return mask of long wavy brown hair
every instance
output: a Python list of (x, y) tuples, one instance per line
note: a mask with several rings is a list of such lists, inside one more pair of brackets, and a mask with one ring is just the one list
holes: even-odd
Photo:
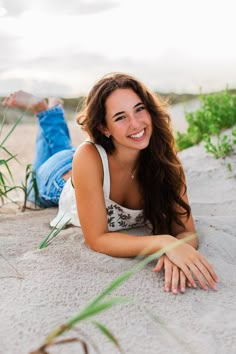
[(184, 229), (184, 225), (180, 216), (190, 217), (190, 206), (183, 200), (182, 196), (186, 191), (186, 187), (183, 168), (176, 154), (175, 143), (172, 131), (170, 117), (166, 108), (166, 103), (158, 96), (152, 92), (143, 84), (135, 78), (129, 75), (121, 73), (113, 73), (105, 76), (96, 83), (91, 90), (86, 99), (83, 111), (77, 116), (77, 121), (89, 135), (94, 142), (103, 146), (107, 153), (112, 153), (115, 148), (111, 138), (107, 138), (101, 131), (100, 126), (106, 127), (106, 122), (105, 118), (106, 114), (105, 103), (110, 94), (119, 88), (124, 89), (130, 88), (138, 95), (150, 114), (152, 121), (153, 132), (148, 147), (142, 150), (139, 157), (137, 176), (142, 196), (144, 208), (144, 218), (146, 222), (151, 224), (153, 234), (164, 233), (172, 233), (171, 226), (173, 222), (179, 225)]

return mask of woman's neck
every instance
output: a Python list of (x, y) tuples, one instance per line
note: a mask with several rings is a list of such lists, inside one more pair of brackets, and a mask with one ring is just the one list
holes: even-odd
[(112, 154), (113, 159), (115, 163), (120, 165), (122, 168), (126, 168), (132, 171), (137, 168), (138, 161), (140, 153), (139, 151), (119, 151), (115, 150)]

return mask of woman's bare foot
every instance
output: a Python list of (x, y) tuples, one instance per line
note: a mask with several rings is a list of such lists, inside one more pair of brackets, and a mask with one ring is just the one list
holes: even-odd
[(64, 101), (59, 98), (55, 97), (48, 97), (48, 105), (49, 109), (51, 107), (53, 107), (59, 104), (62, 105), (63, 105)]
[(40, 98), (33, 95), (24, 91), (20, 90), (15, 92), (11, 94), (3, 100), (2, 104), (3, 106), (14, 107), (25, 109), (27, 109), (36, 114), (42, 111), (47, 110), (48, 106), (48, 105), (45, 99)]

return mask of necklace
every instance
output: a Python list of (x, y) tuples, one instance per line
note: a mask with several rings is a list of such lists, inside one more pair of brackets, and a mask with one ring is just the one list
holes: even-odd
[(130, 176), (133, 181), (134, 178), (136, 173), (137, 167), (135, 167), (135, 169), (133, 171), (133, 173), (132, 171)]
[[(138, 164), (136, 164), (136, 165), (133, 170), (134, 171), (130, 170), (129, 171), (129, 175), (132, 180), (134, 180), (134, 178), (135, 178), (138, 166)], [(123, 162), (119, 161), (115, 156), (115, 160), (118, 161), (119, 165), (120, 164), (122, 168), (123, 169), (127, 171), (127, 167), (126, 169), (125, 166), (121, 163)]]

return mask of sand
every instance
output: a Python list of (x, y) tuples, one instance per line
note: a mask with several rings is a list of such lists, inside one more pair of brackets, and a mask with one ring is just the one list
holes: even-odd
[[(163, 275), (151, 272), (154, 261), (115, 291), (114, 295), (131, 297), (146, 307), (159, 318), (161, 324), (151, 320), (140, 305), (119, 305), (99, 315), (97, 319), (111, 329), (119, 341), (125, 353), (129, 354), (180, 353), (213, 354), (217, 353), (232, 354), (236, 352), (236, 221), (236, 151), (225, 161), (215, 159), (205, 153), (203, 143), (179, 153), (186, 172), (189, 197), (200, 241), (200, 250), (214, 267), (220, 279), (217, 291), (205, 291), (198, 289), (187, 289), (185, 294), (176, 296), (163, 292)], [(49, 222), (56, 214), (56, 208), (37, 211), (27, 211), (23, 213), (9, 205), (5, 209), (1, 209), (0, 220), (0, 353), (9, 354), (26, 354), (38, 347), (50, 331), (76, 313), (116, 277), (133, 266), (136, 260), (126, 258), (115, 258), (94, 252), (86, 246), (80, 229), (71, 227), (62, 231), (59, 237), (46, 249), (40, 251), (36, 248), (50, 230)], [(36, 131), (36, 124), (26, 124), (18, 127), (8, 144), (9, 149), (17, 151), (23, 164), (31, 162), (34, 151), (33, 147)], [(119, 352), (91, 324), (87, 323), (77, 327), (84, 331), (90, 339), (97, 343), (102, 354), (114, 354)], [(80, 343), (52, 348), (50, 352), (59, 354), (82, 353)], [(73, 121), (70, 126), (73, 141), (76, 145), (83, 138)], [(23, 169), (14, 164), (18, 180), (22, 177)], [(79, 332), (71, 331), (66, 337), (78, 336)], [(231, 163), (232, 171), (227, 171), (226, 162)], [(90, 346), (90, 353), (95, 353), (94, 349)]]

